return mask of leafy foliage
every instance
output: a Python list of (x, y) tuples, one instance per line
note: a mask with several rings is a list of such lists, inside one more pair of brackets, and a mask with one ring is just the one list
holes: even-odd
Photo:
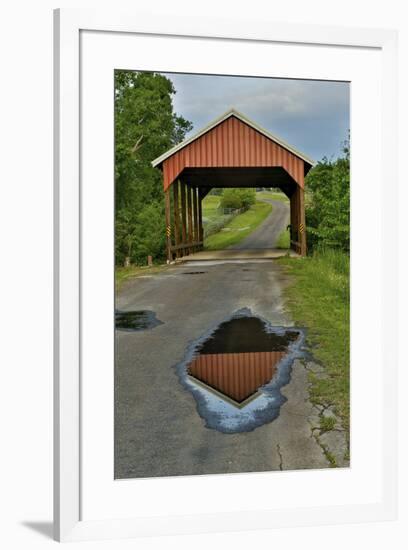
[(242, 207), (241, 199), (236, 189), (225, 189), (223, 193), (221, 198), (220, 205), (223, 208), (238, 209)]
[(246, 210), (250, 208), (250, 206), (254, 204), (256, 200), (256, 196), (255, 189), (249, 188), (226, 188), (223, 192), (221, 200), (221, 208), (227, 208), (238, 209), (242, 208)]
[(308, 246), (310, 250), (323, 247), (333, 248), (348, 251), (350, 246), (350, 234), (349, 230), (350, 216), (350, 167), (349, 140), (343, 143), (343, 155), (334, 161), (323, 158), (308, 174), (306, 180), (306, 219), (308, 235)]
[(119, 70), (115, 72), (115, 263), (122, 266), (127, 257), (133, 263), (145, 262), (147, 254), (152, 254), (157, 260), (165, 256), (164, 200), (161, 175), (159, 171), (151, 166), (151, 161), (175, 144), (183, 140), (185, 135), (192, 127), (191, 123), (173, 112), (172, 97), (176, 92), (171, 81), (162, 74)]

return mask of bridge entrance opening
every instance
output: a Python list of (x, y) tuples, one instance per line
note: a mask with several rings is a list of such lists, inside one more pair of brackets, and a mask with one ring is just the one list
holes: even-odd
[(303, 256), (307, 253), (304, 196), (304, 179), (314, 162), (306, 156), (256, 124), (237, 111), (230, 110), (194, 135), (154, 160), (152, 164), (162, 170), (165, 201), (167, 258), (171, 261), (203, 250), (204, 244), (202, 201), (213, 188), (260, 188), (269, 187), (278, 188), (288, 197), (290, 204), (290, 247), (294, 252)]

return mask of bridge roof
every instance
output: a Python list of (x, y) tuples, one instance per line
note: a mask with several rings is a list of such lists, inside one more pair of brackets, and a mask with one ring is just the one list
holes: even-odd
[(297, 150), (282, 139), (268, 131), (254, 122), (238, 111), (234, 109), (230, 109), (219, 117), (215, 119), (196, 133), (190, 137), (173, 147), (152, 161), (152, 167), (160, 167), (164, 161), (202, 136), (231, 117), (234, 117), (250, 127), (275, 143), (276, 143), (302, 160), (311, 167), (315, 165), (315, 161), (303, 153)]

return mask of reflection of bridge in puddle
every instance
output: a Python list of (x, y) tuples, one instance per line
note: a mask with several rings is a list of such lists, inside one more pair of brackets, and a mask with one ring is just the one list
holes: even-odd
[(199, 383), (230, 401), (236, 406), (243, 407), (258, 395), (258, 388), (271, 380), (276, 372), (276, 366), (287, 352), (281, 351), (265, 351), (263, 352), (227, 353), (200, 355), (193, 360), (188, 369), (188, 373)]
[(187, 368), (189, 378), (237, 407), (242, 408), (259, 394), (259, 388), (271, 381), (282, 358), (287, 354), (289, 345), (298, 339), (300, 333), (296, 330), (283, 329), (273, 332), (267, 329), (265, 323), (259, 318), (252, 316), (238, 316), (221, 324), (199, 348)]

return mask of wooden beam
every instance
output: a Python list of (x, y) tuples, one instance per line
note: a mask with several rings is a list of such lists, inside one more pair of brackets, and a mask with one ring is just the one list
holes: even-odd
[[(180, 222), (179, 199), (179, 195), (178, 190), (179, 184), (178, 179), (172, 183), (173, 191), (173, 198), (174, 220), (174, 240), (176, 248), (180, 243)], [(179, 257), (179, 253), (177, 252), (175, 257)]]
[(292, 250), (298, 254), (302, 253), (301, 252), (301, 243), (297, 241), (290, 241), (291, 246)]
[(181, 205), (181, 241), (184, 245), (187, 241), (187, 223), (186, 200), (186, 187), (184, 182), (180, 182)]
[[(193, 195), (193, 203), (194, 225), (194, 229), (193, 233), (194, 235), (193, 240), (196, 242), (200, 240), (199, 237), (198, 213), (198, 191), (197, 187), (192, 189)], [(195, 252), (195, 248), (194, 246), (194, 250)]]
[(188, 185), (186, 189), (187, 193), (187, 203), (188, 225), (188, 243), (190, 243), (190, 247), (188, 248), (188, 252), (191, 253), (193, 252), (193, 248), (192, 248), (191, 244), (193, 241), (193, 228), (192, 207), (192, 190)]
[(292, 195), (290, 201), (291, 237), (290, 235), (291, 244), (291, 248), (304, 257), (307, 253), (306, 234), (305, 207), (304, 198), (304, 189), (298, 184), (295, 191)]
[(171, 228), (170, 195), (170, 191), (168, 188), (165, 192), (165, 211), (166, 233), (166, 244), (167, 262), (173, 261), (171, 248), (172, 246), (171, 235)]
[(204, 243), (202, 241), (198, 241), (198, 242), (193, 241), (192, 243), (181, 244), (177, 246), (172, 246), (171, 249), (173, 251), (182, 250), (191, 246), (200, 246)]
[[(296, 221), (295, 217), (296, 205), (296, 191), (291, 195), (290, 200), (290, 238), (291, 244), (295, 241), (297, 240), (296, 231)], [(290, 247), (296, 251), (296, 248), (293, 246)]]
[(306, 256), (307, 252), (306, 233), (305, 207), (304, 196), (304, 189), (298, 185), (298, 192), (299, 196), (298, 200), (299, 224), (299, 232), (298, 237), (300, 240), (301, 249), (300, 252), (302, 256)]
[(202, 193), (202, 189), (199, 189), (198, 196), (198, 214), (199, 234), (199, 241), (203, 242), (204, 238), (203, 226), (202, 211), (202, 198), (203, 200)]
[[(295, 190), (291, 197), (291, 240), (296, 242), (300, 242), (299, 225), (300, 221), (299, 214), (299, 187), (297, 184)], [(294, 245), (293, 248), (295, 252), (300, 253), (300, 249)]]
[(208, 194), (211, 191), (212, 187), (207, 187), (205, 188), (201, 187), (200, 190), (201, 195), (201, 199), (204, 199)]

